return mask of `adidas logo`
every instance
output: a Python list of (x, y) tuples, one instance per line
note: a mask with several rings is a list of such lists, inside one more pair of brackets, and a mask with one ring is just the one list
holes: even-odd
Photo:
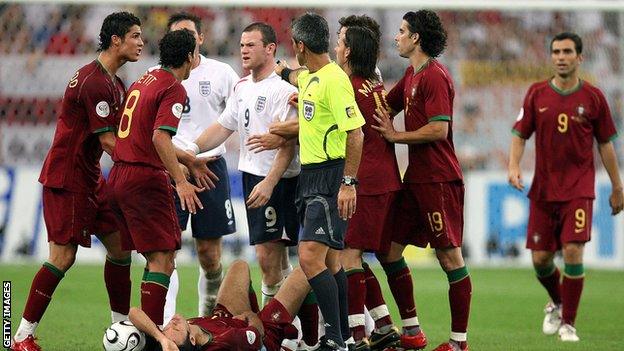
[(320, 227), (315, 231), (315, 235), (316, 234), (322, 235), (326, 233), (325, 232), (323, 228), (321, 227)]

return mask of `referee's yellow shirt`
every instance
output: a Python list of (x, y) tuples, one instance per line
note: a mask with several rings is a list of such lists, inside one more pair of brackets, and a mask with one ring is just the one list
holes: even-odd
[(353, 88), (348, 76), (336, 63), (331, 62), (315, 72), (303, 71), (298, 76), (298, 85), (299, 89), (298, 104), (300, 156), (302, 165), (324, 162), (335, 159), (345, 158), (347, 132), (365, 125), (365, 121), (356, 103)]

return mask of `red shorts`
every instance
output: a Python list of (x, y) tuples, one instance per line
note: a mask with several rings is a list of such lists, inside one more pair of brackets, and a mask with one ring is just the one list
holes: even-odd
[(428, 244), (433, 248), (461, 247), (463, 238), (463, 220), (464, 186), (460, 180), (454, 182), (432, 183), (405, 183), (400, 195), (399, 204), (394, 221), (394, 234), (393, 241), (405, 245), (413, 245), (425, 248)]
[(398, 191), (375, 195), (357, 195), (356, 210), (354, 215), (348, 222), (345, 241), (347, 247), (365, 251), (385, 254), (389, 251), (391, 240), (393, 227), (392, 222), (394, 217), (391, 213), (397, 209), (395, 208)]
[(94, 233), (97, 235), (104, 235), (118, 231), (117, 227), (115, 215), (111, 208), (109, 201), (109, 195), (108, 186), (104, 178), (100, 176), (95, 192), (95, 197), (98, 207), (98, 211), (96, 215), (94, 227)]
[(258, 316), (262, 322), (265, 330), (265, 334), (263, 342), (268, 351), (280, 351), (281, 342), (286, 338), (289, 339), (297, 339), (297, 330), (291, 323), (293, 318), (288, 312), (286, 308), (276, 299), (271, 299), (267, 305), (258, 313)]
[(63, 245), (68, 244), (79, 245), (85, 247), (91, 247), (91, 235), (94, 231), (95, 227), (94, 225), (98, 210), (96, 198), (93, 194), (83, 193), (76, 193), (61, 189), (46, 187), (44, 185), (42, 194), (43, 212), (44, 218), (48, 235), (48, 242), (52, 242)]
[(169, 177), (165, 171), (146, 166), (123, 164), (115, 164), (111, 170), (108, 182), (109, 186), (111, 207), (115, 213), (121, 234), (122, 249), (127, 250), (136, 250), (140, 253), (156, 251), (164, 251), (179, 250), (181, 243), (181, 233), (175, 209), (173, 189), (170, 182)]
[(561, 248), (562, 244), (570, 242), (588, 242), (591, 238), (591, 234), (593, 203), (593, 199), (589, 198), (580, 198), (564, 202), (530, 201), (530, 208), (527, 235), (526, 248), (533, 250), (539, 250), (555, 252)]

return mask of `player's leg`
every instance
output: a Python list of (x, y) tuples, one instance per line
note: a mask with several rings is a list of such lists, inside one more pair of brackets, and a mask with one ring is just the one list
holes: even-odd
[(252, 310), (249, 297), (251, 282), (249, 268), (248, 264), (241, 260), (235, 260), (230, 266), (226, 273), (218, 293), (216, 303), (225, 307), (233, 315), (237, 315), (243, 312)]
[(131, 285), (130, 273), (131, 263), (131, 252), (121, 248), (121, 240), (119, 230), (111, 233), (97, 236), (107, 250), (106, 261), (104, 267), (104, 279), (109, 299), (111, 311), (111, 317), (113, 323), (126, 320), (130, 307)]
[(199, 305), (199, 316), (206, 316), (210, 314), (215, 305), (217, 293), (223, 279), (223, 268), (221, 263), (222, 249), (222, 239), (219, 237), (217, 238), (204, 239), (196, 238), (195, 241), (198, 259), (200, 264), (199, 271), (198, 287)]
[(141, 284), (141, 307), (155, 324), (162, 326), (164, 321), (164, 310), (166, 297), (168, 290), (171, 276), (175, 266), (174, 257), (175, 259), (175, 251), (155, 251), (143, 253), (147, 261), (147, 272)]
[(378, 280), (375, 275), (366, 262), (363, 262), (364, 273), (366, 288), (366, 298), (365, 303), (374, 322), (374, 328), (370, 336), (369, 340), (372, 350), (383, 350), (388, 347), (400, 345), (400, 335), (399, 331), (394, 325), (390, 316), (389, 310), (383, 297), (381, 288)]
[(341, 262), (346, 272), (348, 285), (348, 321), (350, 332), (356, 343), (365, 343), (368, 341), (362, 341), (366, 338), (365, 327), (365, 321), (364, 308), (366, 296), (366, 289), (365, 274), (362, 265), (362, 250), (346, 247), (341, 253)]
[(278, 292), (274, 298), (280, 302), (284, 306), (291, 316), (293, 316), (298, 312), (311, 289), (307, 279), (301, 268), (296, 268), (286, 279)]
[(279, 241), (277, 242), (268, 242), (260, 243), (255, 245), (256, 255), (262, 274), (262, 286), (261, 290), (262, 294), (262, 306), (266, 305), (271, 298), (273, 298), (278, 291), (283, 281), (282, 270), (282, 264), (284, 253), (286, 250), (284, 243)]
[(336, 282), (338, 293), (340, 327), (342, 338), (345, 342), (351, 338), (351, 333), (349, 327), (348, 293), (348, 283), (345, 271), (340, 261), (341, 250), (332, 249), (330, 248), (326, 257), (326, 264), (332, 273)]

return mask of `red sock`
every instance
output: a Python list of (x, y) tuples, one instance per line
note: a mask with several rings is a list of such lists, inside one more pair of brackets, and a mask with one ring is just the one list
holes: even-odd
[(413, 285), (410, 271), (403, 257), (400, 260), (395, 262), (382, 264), (387, 276), (388, 284), (398, 307), (401, 318), (404, 320), (416, 317), (417, 315), (413, 293)]
[[(451, 314), (451, 331), (458, 333), (465, 333), (467, 329), (470, 307), (472, 289), (471, 280), (465, 265), (464, 267), (458, 269), (447, 273), (449, 276), (449, 299)], [(457, 278), (460, 280), (452, 280), (452, 278)]]
[(577, 312), (584, 284), (584, 277), (582, 276), (578, 278), (572, 278), (564, 275), (563, 281), (561, 286), (562, 308), (562, 323), (567, 324), (574, 325)]
[(300, 319), (302, 331), (302, 339), (307, 345), (312, 346), (317, 343), (319, 338), (318, 333), (318, 305), (316, 301), (316, 298), (313, 292), (310, 292), (307, 296), (302, 305), (297, 315)]
[(169, 282), (169, 276), (163, 273), (149, 272), (141, 285), (141, 306), (143, 310), (152, 321), (157, 325), (161, 326), (163, 325), (164, 309)]
[(349, 325), (351, 333), (356, 342), (363, 339), (366, 335), (365, 330), (364, 305), (366, 296), (366, 286), (364, 269), (349, 269), (347, 272), (348, 290), (347, 288), (348, 296), (348, 303)]
[(560, 284), (561, 277), (559, 269), (555, 267), (555, 269), (552, 274), (545, 276), (540, 277), (538, 274), (537, 278), (545, 289), (546, 289), (553, 303), (557, 304), (561, 304)]
[[(386, 304), (385, 300), (384, 300), (379, 282), (374, 274), (370, 268), (367, 263), (363, 263), (364, 272), (365, 276), (366, 290), (366, 294), (365, 305), (370, 311), (378, 307)], [(370, 316), (374, 318), (375, 324), (375, 328), (380, 328), (392, 324), (391, 318), (389, 314), (384, 316), (373, 316), (373, 312)]]
[(64, 275), (64, 272), (55, 267), (51, 264), (46, 262), (33, 278), (28, 298), (24, 309), (23, 318), (32, 323), (39, 322), (50, 302), (54, 292)]
[(124, 261), (116, 261), (107, 257), (104, 268), (104, 279), (110, 302), (111, 311), (126, 315), (129, 313), (131, 291), (130, 268), (131, 259), (129, 258)]

